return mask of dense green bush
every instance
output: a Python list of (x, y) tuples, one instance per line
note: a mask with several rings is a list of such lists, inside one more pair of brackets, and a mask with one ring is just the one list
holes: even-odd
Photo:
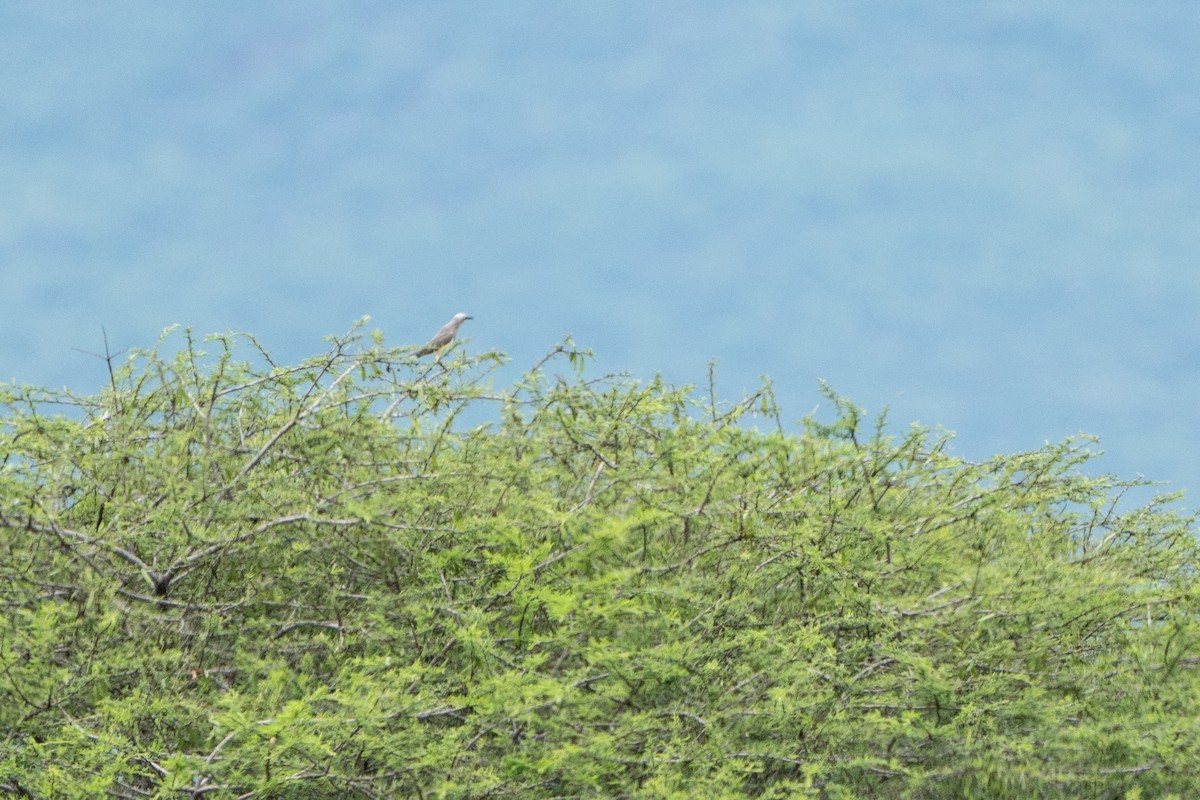
[(785, 433), (768, 388), (729, 406), (662, 383), (583, 378), (585, 355), (566, 342), (511, 390), (488, 386), (498, 354), (422, 361), (353, 332), (300, 366), (279, 366), (248, 336), (211, 337), (207, 356), (189, 334), (113, 367), (111, 388), (95, 397), (11, 386), (0, 398), (0, 793), (29, 798), (739, 797), (880, 798), (1193, 797), (1200, 783), (1196, 537), (1191, 523), (1163, 502), (1126, 512), (1117, 505), (1129, 483), (1082, 475), (1086, 440), (972, 464), (948, 454), (945, 435), (918, 428), (897, 437), (830, 392), (836, 419)]

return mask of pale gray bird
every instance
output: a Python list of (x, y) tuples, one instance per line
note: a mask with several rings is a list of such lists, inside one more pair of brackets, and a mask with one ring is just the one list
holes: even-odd
[(474, 318), (463, 312), (459, 312), (432, 337), (423, 348), (416, 352), (415, 356), (419, 357), (436, 352), (450, 344), (455, 338), (460, 327), (465, 321)]

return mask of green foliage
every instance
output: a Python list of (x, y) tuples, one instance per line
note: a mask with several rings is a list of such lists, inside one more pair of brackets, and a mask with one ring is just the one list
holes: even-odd
[[(299, 366), (278, 366), (251, 338), (229, 335), (133, 354), (98, 396), (9, 387), (0, 399), (0, 793), (37, 798), (697, 797), (898, 798), (1191, 797), (1200, 763), (1196, 543), (1192, 523), (1162, 501), (1127, 512), (1117, 502), (1132, 483), (1082, 475), (1088, 442), (1080, 439), (974, 464), (949, 455), (947, 436), (917, 427), (898, 437), (828, 390), (836, 418), (786, 434), (768, 388), (726, 406), (663, 383), (584, 378), (586, 355), (567, 340), (509, 391), (488, 385), (498, 354), (420, 362), (354, 330)], [(477, 406), (495, 421), (470, 428), (459, 420)], [(563, 358), (569, 378), (547, 372)]]

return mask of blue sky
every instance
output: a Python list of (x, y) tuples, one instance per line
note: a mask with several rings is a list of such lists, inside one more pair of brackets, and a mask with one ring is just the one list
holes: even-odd
[(471, 347), (510, 353), (514, 371), (530, 366), (566, 333), (597, 352), (595, 369), (700, 384), (715, 357), (720, 388), (731, 400), (769, 375), (790, 420), (819, 405), (818, 378), (873, 411), (889, 405), (894, 425), (939, 424), (958, 432), (957, 452), (971, 458), (1034, 447), (1083, 431), (1103, 437), (1097, 470), (1168, 481), (1171, 489), (1200, 486), (1197, 331), (1200, 188), (1200, 14), (1187, 2), (627, 3), (364, 3), (6, 4), (0, 10), (0, 165), (7, 189), (0, 197), (0, 378), (92, 391), (102, 380), (100, 329), (119, 347), (149, 346), (166, 325), (254, 332), (281, 360), (305, 357), (365, 313), (393, 342), (422, 342), (458, 309), (472, 312)]

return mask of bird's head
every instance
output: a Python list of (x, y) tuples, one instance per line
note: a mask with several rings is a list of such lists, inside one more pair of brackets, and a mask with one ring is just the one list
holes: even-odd
[(454, 315), (453, 321), (460, 324), (464, 321), (472, 319), (474, 318), (464, 312), (460, 312)]

